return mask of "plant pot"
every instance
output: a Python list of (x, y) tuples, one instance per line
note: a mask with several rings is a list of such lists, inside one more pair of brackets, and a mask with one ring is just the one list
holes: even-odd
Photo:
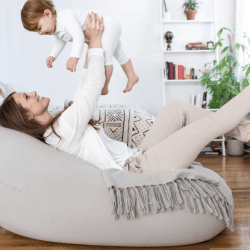
[(171, 19), (171, 12), (164, 12), (164, 17), (162, 18), (166, 21), (170, 21)]
[(240, 141), (236, 139), (227, 139), (227, 154), (233, 156), (240, 156), (244, 154), (244, 142)]
[(185, 13), (188, 21), (189, 20), (194, 20), (195, 19), (196, 11), (194, 10), (186, 10)]

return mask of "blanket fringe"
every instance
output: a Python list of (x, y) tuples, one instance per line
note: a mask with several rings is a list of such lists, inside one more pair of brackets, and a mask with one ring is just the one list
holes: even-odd
[(203, 180), (197, 179), (199, 180), (180, 178), (172, 182), (164, 184), (154, 185), (138, 186), (123, 188), (116, 187), (114, 186), (110, 187), (111, 195), (111, 214), (114, 214), (115, 219), (119, 219), (121, 215), (124, 215), (127, 219), (136, 218), (136, 202), (139, 206), (139, 208), (142, 212), (143, 216), (149, 215), (151, 211), (154, 214), (161, 212), (172, 211), (173, 208), (180, 209), (183, 203), (185, 211), (194, 213), (195, 215), (198, 210), (201, 213), (213, 214), (220, 220), (224, 220), (228, 228), (234, 233), (233, 206), (228, 203), (226, 197), (221, 194), (216, 184)]

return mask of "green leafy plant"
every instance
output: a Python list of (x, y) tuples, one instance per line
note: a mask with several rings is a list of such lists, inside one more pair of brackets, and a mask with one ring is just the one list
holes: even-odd
[[(208, 104), (208, 108), (214, 109), (218, 109), (224, 105), (227, 102), (239, 94), (245, 87), (249, 85), (249, 81), (248, 77), (250, 73), (250, 64), (246, 64), (245, 66), (241, 67), (238, 62), (236, 56), (236, 51), (242, 49), (245, 54), (248, 49), (247, 47), (241, 44), (237, 43), (231, 46), (227, 46), (223, 48), (221, 54), (226, 54), (218, 63), (215, 59), (213, 62), (205, 64), (205, 68), (208, 64), (212, 64), (213, 68), (210, 73), (205, 73), (200, 77), (201, 85), (206, 87), (212, 94), (212, 98)], [(213, 53), (215, 53), (219, 46), (223, 47), (222, 41), (225, 39), (220, 39), (221, 35), (223, 31), (227, 31), (232, 32), (229, 28), (223, 27), (217, 34), (219, 40), (215, 44), (212, 50)], [(238, 81), (236, 73), (239, 68), (244, 74), (243, 80)]]
[(185, 12), (185, 11), (190, 10), (198, 10), (200, 3), (201, 3), (203, 2), (199, 2), (196, 0), (190, 0), (186, 1), (186, 0), (185, 1), (182, 6), (183, 10), (184, 8), (184, 14)]

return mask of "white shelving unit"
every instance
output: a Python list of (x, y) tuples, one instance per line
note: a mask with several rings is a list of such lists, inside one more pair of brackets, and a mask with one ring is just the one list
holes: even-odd
[(200, 83), (200, 81), (196, 79), (184, 80), (171, 80), (165, 79), (165, 84), (169, 84), (184, 83)]
[[(166, 99), (166, 85), (170, 84), (174, 84), (178, 83), (178, 85), (182, 83), (185, 84), (189, 84), (193, 83), (196, 84), (200, 82), (200, 81), (196, 79), (184, 80), (169, 80), (165, 79), (164, 71), (165, 63), (166, 59), (168, 55), (173, 55), (178, 54), (179, 56), (183, 53), (183, 57), (186, 56), (198, 55), (205, 56), (206, 54), (209, 55), (214, 54), (209, 50), (184, 50), (186, 49), (180, 50), (181, 49), (168, 51), (164, 48), (165, 41), (164, 43), (164, 35), (167, 30), (164, 29), (165, 24), (169, 25), (168, 26), (168, 30), (172, 31), (171, 30), (171, 25), (185, 25), (185, 27), (189, 25), (203, 24), (206, 25), (213, 25), (214, 27), (214, 43), (215, 43), (217, 39), (216, 38), (218, 30), (217, 31), (216, 9), (216, 2), (217, 1), (213, 0), (213, 9), (214, 15), (213, 19), (209, 20), (164, 20), (162, 17), (162, 0), (159, 0), (160, 4), (161, 24), (161, 37), (162, 59), (162, 69), (163, 67), (162, 73), (163, 85), (162, 83), (163, 92), (162, 90), (163, 96), (163, 105), (165, 106), (167, 102)], [(217, 50), (215, 54), (215, 58), (218, 62), (219, 55)], [(191, 40), (189, 36), (187, 39), (186, 37), (187, 43)], [(178, 37), (178, 39), (183, 39), (179, 37)]]
[(187, 23), (189, 24), (196, 23), (213, 23), (216, 21), (214, 20), (170, 20), (170, 21), (162, 19), (162, 22), (165, 23), (185, 23), (183, 24)]
[[(159, 0), (160, 4), (161, 26), (161, 34), (162, 68), (162, 85), (163, 101), (164, 107), (167, 103), (166, 96), (166, 86), (175, 85), (181, 86), (186, 85), (190, 86), (194, 84), (196, 85), (200, 84), (200, 81), (196, 79), (182, 80), (170, 80), (166, 79), (164, 74), (165, 62), (168, 56), (172, 56), (172, 58), (176, 55), (185, 57), (188, 56), (196, 55), (196, 56), (200, 55), (204, 57), (213, 53), (209, 50), (191, 50), (179, 49), (168, 51), (164, 48), (164, 35), (167, 31), (171, 30), (171, 25), (184, 25), (185, 28), (191, 24), (193, 28), (196, 25), (206, 25), (205, 27), (212, 25), (214, 26), (214, 35), (213, 40), (215, 44), (217, 40), (217, 35), (218, 29), (217, 31), (216, 8), (216, 0), (213, 0), (213, 8), (214, 16), (212, 20), (164, 20), (162, 17), (162, 0)], [(226, 155), (225, 150), (225, 138), (223, 134), (221, 139), (216, 139), (213, 141), (221, 141), (222, 151), (222, 155), (224, 156)], [(214, 54), (215, 56), (215, 60), (219, 61), (218, 49)], [(190, 42), (191, 37), (185, 37), (186, 43)], [(199, 65), (201, 67), (210, 60), (205, 61), (203, 65)], [(216, 112), (216, 109), (210, 109), (210, 111)], [(167, 30), (163, 27), (168, 26)], [(177, 38), (184, 40), (180, 37)], [(182, 26), (179, 27), (182, 28)]]
[(168, 51), (164, 50), (164, 53), (212, 53), (212, 51), (208, 50), (182, 50)]
[(200, 80), (196, 79), (181, 80), (171, 80), (165, 79), (165, 84), (174, 84), (181, 83), (179, 84), (188, 83), (200, 83)]

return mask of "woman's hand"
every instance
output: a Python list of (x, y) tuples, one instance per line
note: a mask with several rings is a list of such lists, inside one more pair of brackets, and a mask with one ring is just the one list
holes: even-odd
[(85, 35), (89, 40), (89, 49), (92, 48), (101, 48), (101, 41), (103, 30), (103, 18), (99, 19), (98, 15), (93, 12), (91, 14), (87, 15), (86, 20), (86, 26)]

